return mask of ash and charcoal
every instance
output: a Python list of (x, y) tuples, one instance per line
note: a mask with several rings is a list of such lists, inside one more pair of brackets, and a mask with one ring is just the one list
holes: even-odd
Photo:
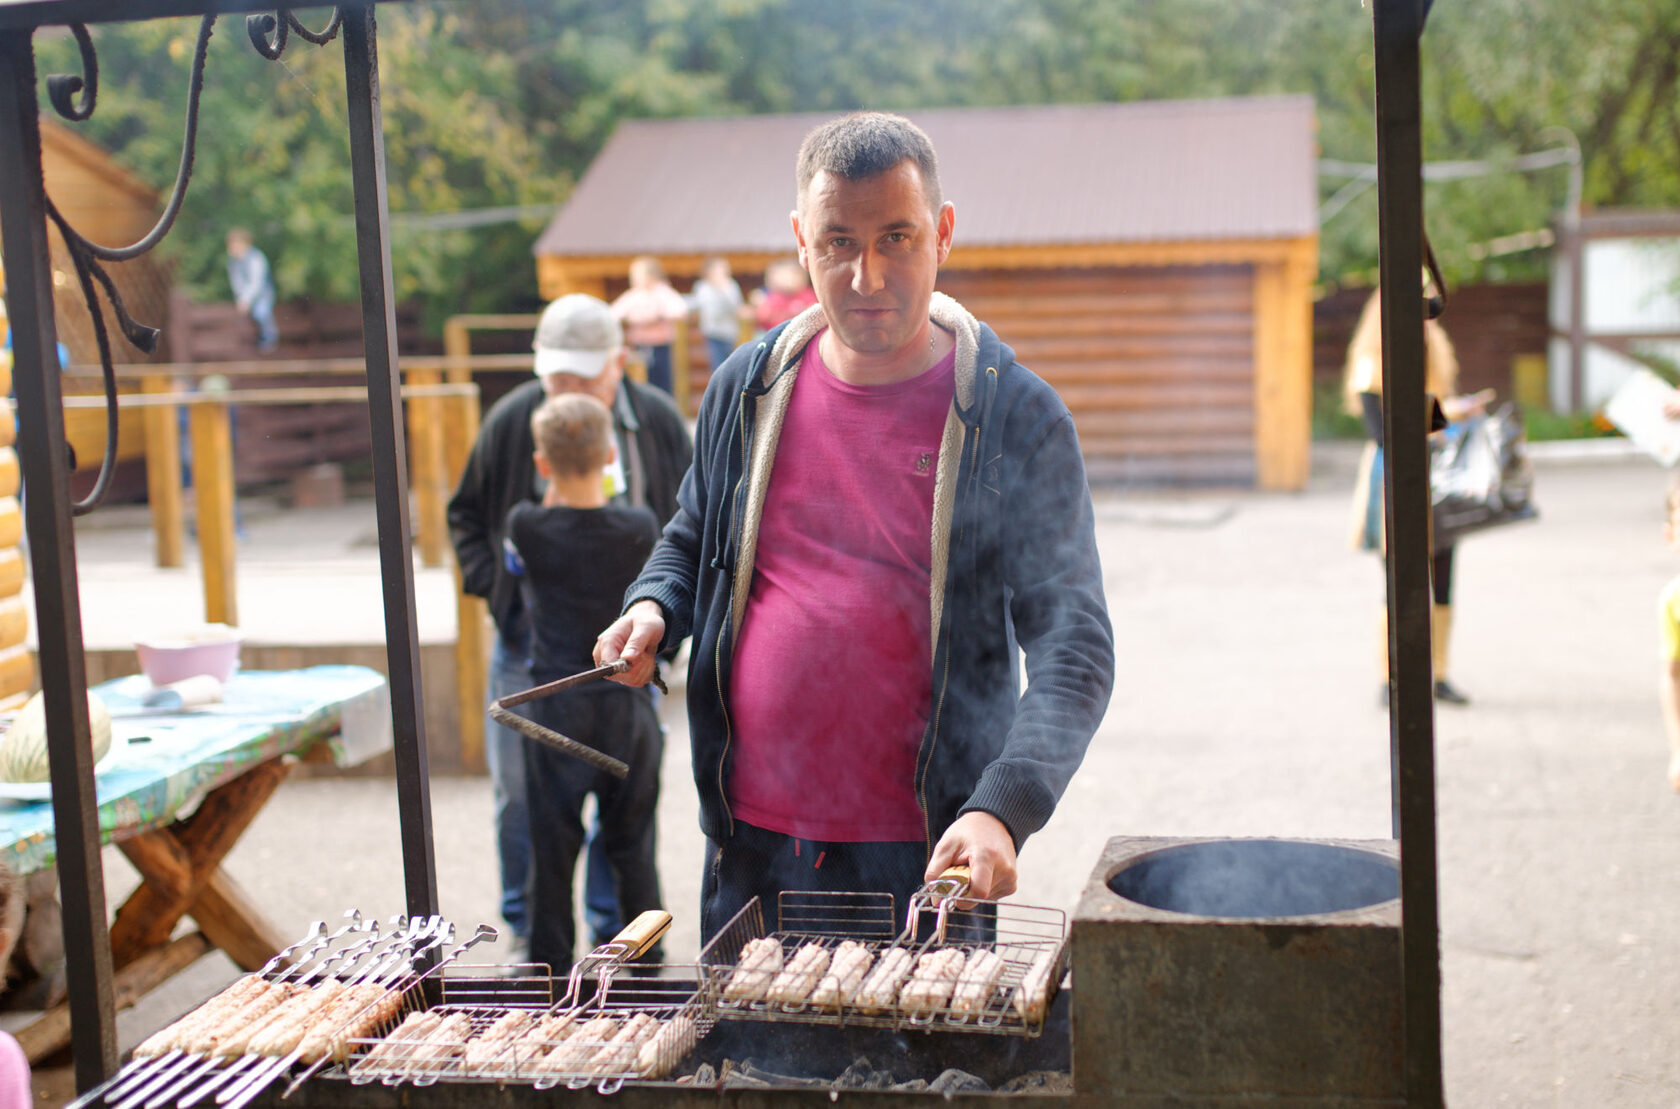
[(1067, 1092), (1072, 1090), (1071, 1076), (1063, 1072), (1035, 1071), (1014, 1077), (995, 1089), (982, 1078), (957, 1068), (947, 1068), (932, 1080), (920, 1078), (903, 1079), (889, 1070), (876, 1068), (867, 1057), (860, 1057), (834, 1078), (785, 1074), (761, 1066), (750, 1059), (738, 1060), (724, 1059), (718, 1068), (703, 1062), (693, 1074), (677, 1080), (682, 1084), (724, 1089), (765, 1088), (848, 1090), (879, 1090), (897, 1092), (922, 1092), (946, 1096), (967, 1093)]

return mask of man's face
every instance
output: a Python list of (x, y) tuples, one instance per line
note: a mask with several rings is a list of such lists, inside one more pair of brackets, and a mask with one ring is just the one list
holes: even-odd
[(953, 207), (946, 202), (937, 214), (930, 210), (916, 163), (907, 160), (883, 174), (855, 181), (820, 171), (812, 179), (792, 223), (801, 259), (836, 338), (846, 347), (861, 354), (886, 355), (899, 351), (916, 341), (926, 320), (938, 269), (950, 251), (954, 221)]
[(622, 375), (625, 352), (621, 349), (612, 355), (602, 373), (594, 378), (586, 378), (567, 373), (543, 374), (540, 378), (545, 394), (551, 397), (569, 393), (583, 393), (591, 396), (610, 408), (615, 400)]

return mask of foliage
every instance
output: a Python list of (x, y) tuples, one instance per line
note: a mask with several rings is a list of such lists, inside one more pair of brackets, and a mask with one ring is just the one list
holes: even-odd
[[(380, 8), (380, 47), (397, 292), (426, 297), (434, 312), (525, 306), (535, 289), (529, 249), (541, 219), (464, 231), (415, 231), (400, 214), (559, 203), (622, 118), (884, 108), (1082, 102), (1306, 92), (1316, 100), (1323, 157), (1367, 164), (1375, 159), (1371, 13), (1353, 0), (845, 0), (419, 0)], [(1579, 142), (1586, 205), (1680, 206), (1679, 6), (1635, 0), (1464, 0), (1436, 4), (1422, 45), (1424, 148), (1427, 160), (1492, 159)], [(222, 20), (211, 52), (194, 186), (169, 246), (182, 277), (204, 296), (225, 296), (220, 244), (227, 225), (247, 224), (270, 255), (283, 296), (349, 297), (356, 283), (339, 46), (318, 50), (295, 39), (280, 64), (256, 56), (237, 17)], [(174, 177), (194, 20), (97, 27), (102, 98), (85, 132), (162, 189)], [(1433, 183), (1425, 190), (1429, 231), (1450, 281), (1535, 279), (1545, 272), (1543, 251), (1481, 257), (1477, 243), (1549, 226), (1567, 197), (1568, 172), (1560, 168)], [(1328, 217), (1322, 230), (1321, 278), (1329, 284), (1372, 282), (1377, 248), (1374, 188)], [(42, 35), (42, 73), (77, 71), (72, 44)], [(1329, 198), (1345, 181), (1325, 179), (1320, 197)]]

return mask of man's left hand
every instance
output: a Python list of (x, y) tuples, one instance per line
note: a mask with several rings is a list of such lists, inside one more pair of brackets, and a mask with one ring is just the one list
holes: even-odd
[(970, 892), (975, 898), (997, 900), (1015, 892), (1017, 879), (1017, 856), (1012, 836), (1005, 825), (989, 813), (977, 810), (964, 813), (948, 828), (936, 845), (924, 877), (929, 882), (954, 865), (967, 865), (971, 870)]

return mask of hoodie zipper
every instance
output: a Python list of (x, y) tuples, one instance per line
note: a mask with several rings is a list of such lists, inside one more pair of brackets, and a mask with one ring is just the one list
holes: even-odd
[[(935, 844), (932, 832), (931, 810), (927, 797), (927, 782), (932, 770), (945, 697), (948, 691), (949, 663), (949, 649), (947, 647), (939, 676), (939, 694), (932, 711), (927, 758), (917, 789), (918, 801), (924, 820), (924, 833), (926, 856), (931, 859)], [(995, 394), (997, 372), (995, 367), (988, 367), (986, 372), (988, 380), (987, 397), (980, 409), (981, 415), (968, 433), (971, 445), (969, 487), (973, 488), (979, 474), (978, 458), (983, 421), (989, 416), (991, 399)], [(959, 549), (966, 534), (960, 529), (953, 537), (948, 549), (953, 553)], [(948, 566), (946, 580), (948, 592), (952, 576)], [(953, 514), (957, 511), (954, 503)]]
[[(733, 566), (726, 564), (721, 571), (730, 574), (729, 608), (714, 649), (714, 684), (725, 735), (724, 744), (717, 763), (716, 782), (719, 800), (726, 818), (730, 836), (734, 835), (734, 822), (725, 787), (724, 771), (728, 753), (732, 743), (732, 724), (723, 692), (723, 677), (722, 652), (725, 641), (732, 633), (732, 629), (735, 583)], [(738, 514), (741, 490), (748, 477), (748, 439), (745, 420), (746, 389), (738, 397), (737, 425), (741, 430), (741, 469), (731, 496), (731, 508), (722, 546), (726, 549), (733, 536), (734, 522)], [(756, 364), (748, 377), (749, 384), (760, 367)]]

